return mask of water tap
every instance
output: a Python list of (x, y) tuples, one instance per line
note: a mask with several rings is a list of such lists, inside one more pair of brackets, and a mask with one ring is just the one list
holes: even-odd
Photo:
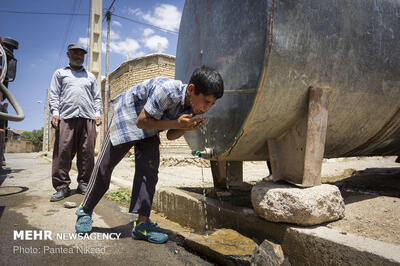
[(210, 148), (204, 148), (206, 149), (202, 151), (196, 150), (192, 151), (192, 155), (195, 156), (199, 156), (197, 157), (205, 159), (209, 159), (211, 158), (213, 154), (213, 150)]

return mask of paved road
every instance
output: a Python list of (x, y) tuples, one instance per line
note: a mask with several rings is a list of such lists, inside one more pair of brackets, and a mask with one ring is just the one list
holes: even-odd
[[(157, 245), (131, 239), (130, 232), (134, 215), (127, 213), (125, 209), (119, 207), (116, 203), (103, 199), (97, 207), (93, 215), (94, 221), (94, 232), (99, 234), (91, 234), (99, 237), (106, 233), (120, 233), (120, 240), (87, 240), (67, 240), (66, 233), (73, 233), (76, 216), (74, 215), (75, 209), (67, 209), (63, 207), (63, 201), (52, 203), (48, 201), (53, 191), (50, 175), (50, 163), (42, 159), (36, 154), (6, 154), (8, 166), (0, 174), (0, 265), (123, 265), (211, 265), (199, 257), (190, 253), (172, 241), (162, 245)], [(45, 234), (44, 230), (49, 231), (52, 239), (32, 240), (14, 239), (14, 230), (19, 233), (21, 229), (27, 235), (32, 230)], [(82, 200), (82, 195), (76, 194), (65, 199), (79, 204)], [(73, 175), (72, 189), (76, 188), (76, 175)], [(60, 235), (62, 239), (56, 239)]]

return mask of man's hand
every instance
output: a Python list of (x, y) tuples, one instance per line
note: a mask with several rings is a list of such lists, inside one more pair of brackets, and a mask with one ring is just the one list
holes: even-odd
[(96, 126), (100, 126), (102, 123), (102, 121), (100, 117), (96, 117), (95, 120)]
[(52, 117), (52, 122), (51, 120), (52, 126), (53, 128), (58, 129), (59, 121), (59, 116), (56, 115)]
[(183, 114), (178, 118), (178, 122), (180, 126), (181, 129), (186, 130), (193, 130), (198, 128), (205, 124), (208, 120), (207, 118), (197, 117), (193, 117), (193, 114)]

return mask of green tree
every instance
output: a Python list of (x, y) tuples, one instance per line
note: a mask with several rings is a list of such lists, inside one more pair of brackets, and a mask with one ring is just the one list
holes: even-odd
[(26, 131), (25, 130), (22, 134), (22, 137), (31, 141), (32, 141), (33, 144), (38, 145), (42, 145), (43, 141), (43, 126), (40, 130)]

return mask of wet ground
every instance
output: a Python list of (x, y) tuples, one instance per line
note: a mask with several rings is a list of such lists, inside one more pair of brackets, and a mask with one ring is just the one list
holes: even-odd
[[(79, 204), (84, 197), (79, 194), (74, 194), (66, 199), (58, 202), (49, 202), (50, 197), (54, 191), (51, 184), (50, 171), (50, 163), (40, 158), (38, 154), (6, 154), (7, 162), (7, 168), (0, 173), (0, 265), (139, 265), (212, 265), (200, 257), (190, 253), (180, 246), (174, 241), (170, 241), (163, 245), (158, 245), (132, 239), (130, 233), (135, 216), (121, 209), (117, 203), (102, 199), (93, 214), (94, 224), (94, 233), (121, 233), (119, 240), (78, 240), (56, 239), (56, 233), (73, 233), (76, 218), (75, 209), (67, 209), (63, 207), (64, 201), (70, 201)], [(41, 231), (46, 230), (52, 233), (52, 239), (22, 240), (18, 238), (14, 239), (14, 231), (33, 230)], [(76, 175), (72, 172), (72, 183), (71, 188), (75, 193), (76, 183)]]

